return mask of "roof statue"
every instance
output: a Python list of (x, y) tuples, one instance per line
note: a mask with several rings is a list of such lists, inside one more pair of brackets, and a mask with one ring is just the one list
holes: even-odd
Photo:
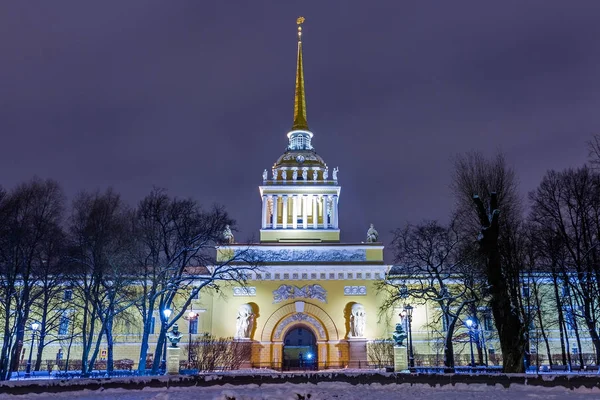
[(377, 230), (375, 230), (374, 226), (371, 222), (370, 227), (367, 232), (367, 237), (366, 242), (369, 243), (374, 243), (378, 241), (379, 236)]

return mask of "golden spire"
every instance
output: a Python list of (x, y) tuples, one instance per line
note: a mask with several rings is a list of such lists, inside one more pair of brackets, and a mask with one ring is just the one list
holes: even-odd
[(297, 19), (298, 31), (298, 51), (297, 62), (296, 83), (295, 92), (294, 115), (294, 121), (292, 130), (308, 130), (306, 110), (305, 90), (304, 85), (303, 63), (302, 54), (302, 42), (301, 38), (302, 32), (302, 25), (305, 20), (304, 16)]

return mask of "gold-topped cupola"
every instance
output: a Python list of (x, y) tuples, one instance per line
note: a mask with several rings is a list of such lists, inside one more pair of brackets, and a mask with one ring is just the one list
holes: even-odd
[(314, 134), (309, 130), (307, 119), (303, 56), (302, 30), (305, 19), (301, 16), (297, 20), (297, 56), (294, 107), (294, 117), (291, 131), (287, 133), (289, 142), (284, 154), (279, 157), (272, 168), (272, 179), (268, 179), (268, 170), (263, 171), (263, 185), (259, 187), (263, 203), (262, 217), (261, 242), (339, 242), (338, 212), (337, 208), (340, 188), (337, 184), (337, 167), (333, 170), (330, 179), (328, 166), (316, 152), (311, 143)]

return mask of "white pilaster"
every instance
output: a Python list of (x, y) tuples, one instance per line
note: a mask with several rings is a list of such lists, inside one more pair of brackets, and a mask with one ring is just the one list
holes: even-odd
[(323, 226), (325, 230), (329, 227), (328, 222), (329, 205), (331, 200), (331, 196), (323, 196)]
[(299, 200), (298, 195), (293, 195), (292, 200), (293, 214), (292, 227), (293, 229), (297, 229), (298, 206), (298, 202)]
[(265, 229), (267, 226), (267, 222), (268, 216), (267, 218), (268, 206), (268, 202), (267, 197), (268, 196), (264, 195), (262, 197), (262, 224), (261, 222), (262, 229)]
[(288, 213), (287, 206), (288, 201), (288, 197), (287, 195), (283, 195), (282, 200), (282, 228), (285, 229), (287, 228)]
[(333, 223), (333, 227), (334, 229), (338, 229), (339, 228), (338, 221), (338, 197), (339, 196), (335, 195), (333, 197), (332, 207)]
[(273, 195), (273, 213), (272, 228), (275, 229), (277, 228), (278, 208), (278, 195)]
[(303, 208), (302, 206), (303, 212), (303, 229), (307, 229), (307, 222), (308, 202), (308, 197), (307, 195), (303, 195), (302, 198)]
[(312, 199), (313, 217), (313, 229), (317, 229), (318, 225), (318, 213), (317, 196), (315, 195), (311, 195)]
[(267, 195), (267, 202), (266, 219), (265, 223), (267, 228), (272, 228), (272, 218), (271, 220), (273, 208), (272, 206), (273, 202), (272, 199), (272, 195)]

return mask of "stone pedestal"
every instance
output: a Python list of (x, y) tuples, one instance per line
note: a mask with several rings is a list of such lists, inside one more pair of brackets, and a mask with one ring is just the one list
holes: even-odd
[(234, 339), (235, 342), (239, 342), (240, 346), (240, 351), (249, 350), (247, 356), (241, 363), (239, 367), (241, 369), (247, 369), (252, 367), (252, 348), (253, 342), (251, 339), (247, 338), (238, 338)]
[(169, 346), (167, 349), (166, 372), (169, 375), (179, 375), (179, 368), (180, 354), (181, 348), (177, 347), (173, 347)]
[(394, 368), (396, 373), (409, 373), (407, 354), (407, 348), (404, 346), (394, 346)]
[(348, 338), (349, 350), (349, 368), (365, 368), (368, 366), (367, 357), (367, 338)]

